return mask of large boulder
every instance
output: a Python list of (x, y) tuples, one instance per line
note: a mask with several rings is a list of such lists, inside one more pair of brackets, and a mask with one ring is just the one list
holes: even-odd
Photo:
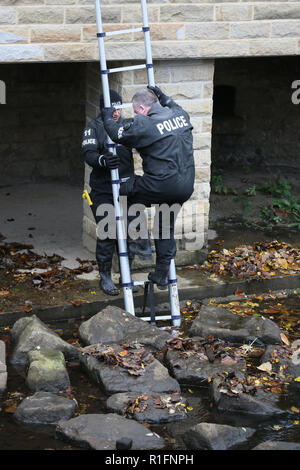
[(265, 344), (283, 344), (280, 336), (281, 332), (278, 326), (270, 319), (259, 317), (242, 317), (229, 311), (228, 309), (212, 306), (202, 306), (199, 313), (193, 322), (189, 332), (190, 336), (201, 336), (203, 337), (212, 336), (237, 344), (243, 344), (257, 339)]
[(12, 338), (14, 343), (14, 347), (11, 358), (11, 363), (17, 365), (26, 365), (28, 358), (28, 352), (32, 350), (48, 349), (61, 351), (67, 360), (78, 359), (79, 355), (79, 349), (63, 340), (53, 331), (49, 328), (37, 317), (34, 315), (30, 317), (24, 317), (18, 320), (14, 325), (11, 331)]
[(283, 450), (287, 451), (294, 450), (300, 450), (300, 443), (291, 442), (279, 441), (266, 441), (261, 443), (252, 449), (253, 450), (273, 450), (271, 451)]
[(36, 392), (34, 395), (26, 397), (17, 408), (14, 414), (14, 418), (19, 422), (30, 424), (56, 424), (61, 420), (68, 420), (74, 416), (77, 406), (76, 401), (55, 394), (41, 391), (42, 392)]
[(33, 351), (29, 351), (28, 355), (29, 363), (29, 367), (26, 380), (26, 384), (31, 391), (45, 391), (55, 393), (60, 391), (64, 391), (70, 387), (70, 382), (68, 373), (66, 367), (64, 356), (61, 351), (53, 350), (45, 350), (39, 351), (35, 350)]
[(179, 393), (167, 394), (159, 394), (151, 392), (147, 394), (144, 393), (141, 395), (135, 392), (129, 392), (127, 393), (118, 393), (109, 397), (107, 401), (107, 406), (108, 410), (134, 419), (139, 422), (146, 422), (150, 424), (164, 424), (180, 420), (185, 419), (187, 415), (185, 410), (186, 406), (186, 401)]
[(187, 430), (183, 437), (183, 439), (186, 444), (188, 449), (215, 450), (226, 450), (235, 445), (243, 442), (253, 435), (255, 431), (254, 429), (242, 427), (242, 428), (219, 424), (202, 422), (194, 426)]
[(100, 342), (108, 344), (124, 342), (132, 342), (136, 341), (145, 345), (148, 345), (158, 350), (163, 348), (167, 340), (172, 338), (170, 334), (127, 312), (118, 307), (108, 306), (88, 320), (81, 324), (78, 332), (80, 340), (86, 345), (92, 345)]
[(60, 421), (57, 426), (55, 432), (55, 437), (60, 439), (67, 440), (80, 447), (90, 448), (94, 450), (112, 450), (116, 449), (116, 441), (125, 437), (132, 440), (132, 450), (139, 450), (162, 449), (165, 443), (163, 438), (158, 435), (134, 420), (128, 419), (115, 414), (84, 414), (66, 421)]
[[(177, 381), (169, 375), (168, 371), (158, 360), (153, 357), (151, 361), (146, 362), (137, 366), (137, 370), (135, 371), (122, 366), (122, 363), (113, 363), (93, 356), (91, 353), (96, 352), (100, 347), (103, 348), (103, 345), (92, 345), (82, 349), (80, 360), (81, 365), (94, 382), (98, 383), (105, 391), (109, 395), (121, 392), (134, 392), (143, 393), (150, 391), (161, 393), (162, 392), (170, 393), (174, 391), (180, 391), (180, 387)], [(118, 358), (123, 349), (114, 344), (114, 353)]]
[(286, 414), (286, 412), (279, 407), (280, 395), (260, 389), (254, 394), (242, 392), (243, 393), (230, 393), (224, 385), (222, 378), (215, 378), (211, 383), (211, 387), (210, 391), (213, 402), (219, 412), (232, 415), (245, 415), (267, 419)]
[(209, 362), (208, 359), (200, 359), (198, 353), (191, 353), (186, 356), (180, 352), (169, 349), (166, 353), (165, 358), (165, 362), (172, 376), (182, 385), (191, 385), (200, 386), (209, 383), (212, 379), (220, 374), (229, 373), (240, 371), (244, 371), (246, 368), (246, 361), (242, 358), (237, 361), (227, 364), (220, 359), (216, 359), (212, 362)]

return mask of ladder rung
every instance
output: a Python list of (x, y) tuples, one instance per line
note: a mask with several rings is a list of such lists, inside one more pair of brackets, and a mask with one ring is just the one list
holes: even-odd
[(121, 30), (117, 30), (103, 33), (103, 37), (117, 35), (123, 34), (127, 34), (133, 32), (143, 32), (143, 28), (141, 27), (137, 27), (139, 28), (134, 28)]
[(146, 68), (147, 68), (153, 65), (151, 64), (139, 64), (141, 65), (128, 66), (109, 69), (105, 70), (101, 70), (101, 73), (104, 74), (114, 73), (124, 71), (134, 70)]
[[(155, 320), (157, 321), (162, 320), (171, 320), (172, 318), (172, 316), (170, 315), (163, 315), (161, 316), (155, 316)], [(137, 316), (137, 318), (139, 318), (145, 321), (150, 321), (151, 319), (151, 317), (141, 317)]]

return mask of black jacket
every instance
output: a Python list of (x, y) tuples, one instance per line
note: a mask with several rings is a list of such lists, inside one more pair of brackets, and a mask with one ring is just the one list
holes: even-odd
[[(99, 156), (108, 150), (107, 141), (107, 136), (100, 113), (97, 118), (89, 121), (83, 133), (82, 148), (85, 162), (93, 168), (90, 177), (90, 185), (92, 189), (105, 194), (112, 194), (111, 175), (110, 170), (99, 165)], [(122, 145), (118, 145), (116, 151), (119, 156), (121, 161), (119, 169), (119, 174), (120, 178), (134, 175), (134, 165), (132, 153), (132, 150)], [(120, 118), (120, 123), (126, 123), (127, 121)]]
[(137, 149), (141, 156), (143, 161), (144, 180), (150, 191), (163, 193), (171, 190), (175, 192), (181, 187), (192, 194), (195, 174), (194, 164), (192, 127), (188, 114), (170, 98), (167, 106), (163, 107), (158, 103), (153, 104), (147, 115), (136, 115), (133, 120), (125, 123), (116, 122), (110, 117), (105, 119), (104, 125), (107, 132), (113, 141)]

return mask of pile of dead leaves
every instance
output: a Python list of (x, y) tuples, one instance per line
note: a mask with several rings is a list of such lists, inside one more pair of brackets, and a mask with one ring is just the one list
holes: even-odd
[(128, 401), (124, 414), (125, 417), (129, 418), (133, 417), (135, 413), (140, 413), (145, 411), (148, 406), (152, 406), (157, 409), (168, 409), (169, 414), (175, 414), (177, 406), (182, 406), (186, 412), (186, 405), (182, 401), (183, 398), (178, 391), (174, 391), (172, 394), (165, 398), (163, 398), (159, 395), (152, 395), (149, 399), (149, 396), (145, 395), (141, 395), (134, 399)]
[(286, 393), (286, 387), (290, 384), (291, 380), (289, 380), (284, 376), (281, 377), (275, 374), (256, 373), (253, 375), (246, 375), (246, 376), (231, 374), (227, 376), (223, 375), (219, 387), (220, 392), (232, 397), (237, 397), (243, 393), (254, 395), (260, 390), (278, 394)]
[[(73, 280), (75, 276), (84, 272), (92, 272), (94, 261), (76, 259), (80, 264), (79, 268), (71, 269), (61, 266), (61, 262), (65, 259), (61, 256), (56, 254), (50, 255), (41, 255), (32, 251), (33, 246), (15, 242), (0, 244), (0, 270), (4, 270), (7, 275), (10, 275), (10, 282), (23, 283), (27, 281), (31, 282), (33, 287), (39, 290), (53, 288), (60, 286), (69, 280)], [(5, 290), (7, 296), (10, 295), (9, 286)]]
[(155, 360), (153, 354), (145, 349), (142, 345), (135, 343), (122, 344), (121, 347), (117, 346), (114, 348), (100, 343), (91, 349), (83, 351), (83, 354), (91, 355), (101, 361), (103, 361), (111, 367), (116, 367), (118, 366), (124, 368), (130, 375), (139, 376), (144, 374), (145, 367)]
[[(236, 364), (241, 357), (253, 357), (254, 353), (254, 348), (247, 346), (237, 347), (220, 339), (215, 338), (209, 335), (207, 338), (173, 338), (167, 342), (167, 348), (178, 352), (181, 357), (186, 358), (191, 356), (195, 357), (200, 361), (208, 361), (212, 363), (216, 360), (219, 360), (222, 364), (231, 365)], [(263, 349), (257, 350), (259, 355), (263, 354)]]
[(201, 272), (210, 272), (212, 277), (219, 275), (249, 280), (254, 279), (265, 279), (281, 274), (290, 275), (300, 273), (300, 249), (291, 246), (285, 243), (276, 240), (271, 242), (259, 242), (252, 246), (245, 245), (239, 246), (231, 250), (228, 250), (224, 248), (219, 251), (213, 250), (208, 255), (207, 261), (198, 268)]

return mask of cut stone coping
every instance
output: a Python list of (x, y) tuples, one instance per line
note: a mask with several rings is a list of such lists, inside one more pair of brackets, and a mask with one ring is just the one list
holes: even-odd
[(131, 450), (141, 450), (162, 449), (165, 444), (164, 439), (141, 424), (134, 420), (128, 419), (113, 413), (107, 414), (84, 414), (66, 421), (60, 421), (57, 426), (55, 432), (55, 437), (61, 439), (70, 441), (78, 446), (97, 450), (112, 450), (116, 449), (116, 441), (125, 437), (133, 440)]
[[(229, 282), (224, 282), (220, 284), (213, 284), (208, 277), (206, 283), (199, 285), (196, 284), (192, 287), (179, 289), (179, 298), (188, 300), (193, 299), (221, 298), (233, 295), (237, 289), (242, 290), (248, 295), (263, 293), (286, 289), (292, 290), (298, 288), (300, 283), (300, 275), (290, 275), (288, 276), (280, 276), (269, 279), (245, 281), (233, 280)], [(51, 307), (34, 306), (30, 314), (35, 315), (43, 321), (47, 321), (64, 320), (72, 318), (91, 317), (109, 305), (116, 306), (124, 309), (124, 303), (123, 296), (112, 298), (107, 296), (100, 300), (92, 302), (83, 302), (80, 306), (75, 306), (70, 303)], [(13, 311), (0, 313), (0, 326), (11, 326), (18, 320), (24, 316), (24, 310), (17, 310)], [(169, 292), (160, 291), (155, 293), (156, 305), (167, 302), (169, 304)], [(134, 303), (138, 310), (143, 304), (143, 295), (142, 291), (134, 295)]]

